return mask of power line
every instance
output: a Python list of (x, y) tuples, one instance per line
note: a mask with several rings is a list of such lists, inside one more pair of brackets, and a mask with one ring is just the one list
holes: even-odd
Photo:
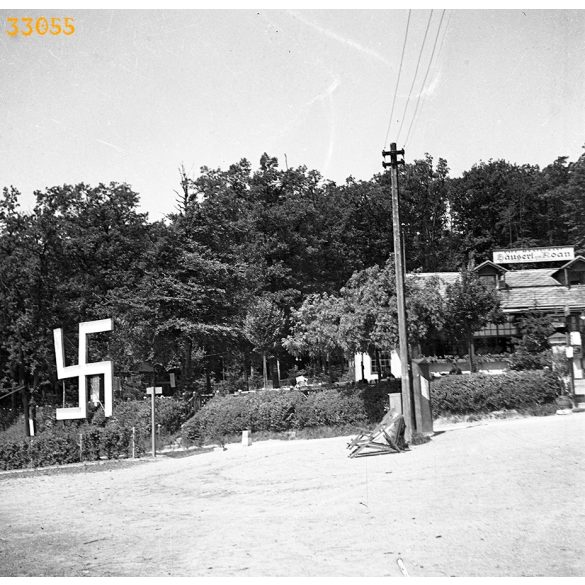
[(412, 120), (411, 121), (405, 141), (405, 145), (407, 144), (410, 133), (414, 123), (419, 106), (420, 102), (425, 86), (428, 75), (433, 59), (443, 20), (446, 10), (444, 9), (442, 13), (434, 43), (431, 55), (425, 76), (419, 94), (416, 105)]
[(443, 32), (443, 34), (437, 55), (437, 61), (439, 60), (443, 47), (444, 43), (452, 16), (453, 16), (453, 12), (451, 11), (448, 18), (445, 26)]
[(402, 52), (394, 95), (392, 103), (391, 112), (386, 135), (384, 143), (384, 148), (388, 142), (389, 134), (393, 118), (393, 114), (397, 95), (404, 57), (408, 34), (410, 19), (411, 15), (411, 11), (409, 8), (407, 21), (405, 34), (403, 44)]
[(429, 16), (422, 44), (419, 53), (419, 55), (415, 71), (412, 82), (405, 105), (402, 117), (400, 126), (397, 137), (397, 143), (402, 130), (403, 125), (413, 88), (415, 83), (423, 52), (432, 16), (434, 11), (431, 9)]
[[(443, 33), (440, 44), (439, 45), (439, 49), (436, 55), (435, 64), (439, 61), (440, 57), (444, 44), (445, 39), (447, 35), (447, 33), (451, 19), (453, 15), (453, 12), (450, 12), (450, 13), (445, 26), (443, 29)], [(420, 113), (421, 112), (422, 112), (424, 108), (424, 101), (421, 105)]]

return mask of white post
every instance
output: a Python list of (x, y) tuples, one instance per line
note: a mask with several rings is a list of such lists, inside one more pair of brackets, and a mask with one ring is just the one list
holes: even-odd
[(152, 452), (152, 456), (156, 458), (156, 440), (155, 417), (155, 389), (153, 388), (151, 403), (151, 432)]
[(251, 441), (250, 432), (249, 430), (243, 430), (242, 433), (242, 446), (246, 447), (250, 445), (251, 445)]

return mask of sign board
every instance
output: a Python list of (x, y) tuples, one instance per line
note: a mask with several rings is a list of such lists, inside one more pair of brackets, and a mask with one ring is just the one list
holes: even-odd
[(495, 250), (493, 253), (493, 262), (496, 264), (522, 263), (541, 262), (548, 262), (569, 261), (575, 258), (573, 246), (552, 246), (550, 247), (543, 247), (527, 249), (515, 249)]
[(582, 345), (581, 340), (581, 333), (578, 331), (571, 331), (570, 334), (570, 341), (571, 345), (576, 346), (580, 346)]
[(585, 395), (585, 379), (575, 379), (574, 382), (574, 393), (577, 395)]
[(156, 395), (162, 394), (162, 387), (148, 387), (146, 390), (146, 391), (148, 395), (153, 395), (153, 389)]

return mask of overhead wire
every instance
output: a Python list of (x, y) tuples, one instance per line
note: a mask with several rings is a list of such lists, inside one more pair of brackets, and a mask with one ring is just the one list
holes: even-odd
[(417, 114), (420, 103), (421, 98), (424, 91), (426, 82), (433, 60), (439, 36), (442, 24), (446, 10), (443, 9), (435, 38), (431, 55), (423, 81), (421, 87), (417, 101), (414, 113), (410, 124), (404, 144), (406, 147)]
[(384, 143), (384, 149), (388, 143), (388, 139), (393, 119), (393, 115), (394, 111), (397, 94), (402, 70), (403, 62), (408, 35), (410, 21), (412, 9), (409, 9), (408, 14), (405, 33), (403, 43), (402, 51), (398, 73), (392, 104), (391, 111)]
[(409, 103), (415, 83), (417, 76), (422, 56), (428, 33), (432, 17), (434, 10), (431, 10), (429, 16), (426, 27), (422, 44), (420, 49), (416, 67), (413, 77), (412, 82), (407, 98), (402, 116), (400, 127), (397, 136), (397, 143), (401, 134)]
[(450, 11), (446, 24), (443, 30), (443, 33), (437, 54), (437, 58), (436, 61), (438, 61), (440, 57), (443, 47), (444, 43), (452, 16), (453, 16), (453, 11)]

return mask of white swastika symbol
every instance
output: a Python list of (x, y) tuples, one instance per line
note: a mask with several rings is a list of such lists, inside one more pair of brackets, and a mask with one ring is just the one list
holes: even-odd
[(104, 414), (107, 418), (112, 415), (113, 394), (112, 390), (113, 374), (113, 361), (92, 362), (88, 363), (88, 347), (87, 336), (92, 333), (104, 332), (113, 330), (113, 318), (81, 323), (79, 323), (79, 364), (65, 367), (65, 355), (63, 343), (63, 329), (53, 329), (58, 380), (78, 377), (79, 406), (71, 408), (57, 408), (56, 413), (57, 420), (72, 419), (83, 419), (87, 417), (87, 377), (104, 374)]

